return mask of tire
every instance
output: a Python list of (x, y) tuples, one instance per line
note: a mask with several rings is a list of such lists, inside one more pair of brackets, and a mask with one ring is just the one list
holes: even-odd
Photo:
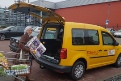
[(0, 35), (0, 40), (5, 40), (5, 35), (3, 34)]
[(79, 61), (77, 61), (72, 68), (70, 74), (70, 78), (75, 81), (76, 81), (80, 79), (81, 79), (85, 72), (85, 64), (83, 62)]
[(117, 59), (114, 65), (117, 67), (121, 67), (121, 54), (120, 54)]

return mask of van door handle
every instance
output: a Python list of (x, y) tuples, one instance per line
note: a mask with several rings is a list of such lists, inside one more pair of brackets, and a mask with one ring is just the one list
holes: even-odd
[(101, 51), (103, 50), (98, 50)]
[(103, 50), (106, 51), (108, 50)]

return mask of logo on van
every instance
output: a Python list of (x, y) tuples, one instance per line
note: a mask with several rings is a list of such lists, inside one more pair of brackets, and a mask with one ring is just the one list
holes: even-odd
[(87, 54), (90, 55), (97, 55), (98, 53), (98, 51), (87, 51)]

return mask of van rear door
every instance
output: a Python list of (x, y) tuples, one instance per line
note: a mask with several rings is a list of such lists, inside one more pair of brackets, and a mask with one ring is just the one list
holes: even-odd
[[(42, 19), (43, 22), (58, 22), (59, 24), (64, 25), (65, 21), (61, 16), (54, 12), (49, 9), (39, 6), (27, 3), (23, 2), (20, 2), (13, 4), (8, 8), (15, 11), (13, 12), (21, 12), (25, 14), (28, 14), (37, 18)], [(41, 13), (44, 15), (39, 14)]]

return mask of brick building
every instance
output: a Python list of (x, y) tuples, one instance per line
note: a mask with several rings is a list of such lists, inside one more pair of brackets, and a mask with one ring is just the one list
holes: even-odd
[[(52, 9), (54, 9), (56, 13), (57, 13), (63, 17), (64, 17), (66, 21), (77, 22), (93, 24), (98, 25), (105, 27), (114, 27), (116, 29), (121, 29), (121, 0), (68, 0), (60, 2), (55, 3), (42, 0), (43, 1), (38, 1), (40, 0), (33, 2), (32, 3), (34, 4), (45, 7)], [(106, 25), (106, 20), (109, 21)]]

